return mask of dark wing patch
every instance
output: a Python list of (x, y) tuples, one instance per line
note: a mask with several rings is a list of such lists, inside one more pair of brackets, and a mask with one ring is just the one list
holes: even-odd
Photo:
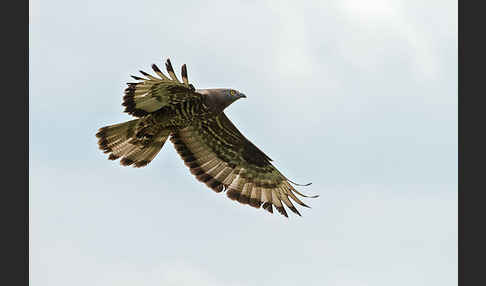
[(201, 96), (187, 80), (187, 69), (184, 64), (182, 71), (183, 79), (182, 83), (177, 79), (169, 59), (166, 61), (166, 66), (169, 77), (163, 74), (159, 68), (153, 63), (152, 68), (159, 78), (151, 75), (143, 71), (139, 71), (145, 78), (135, 76), (131, 76), (136, 80), (141, 82), (127, 83), (128, 87), (125, 89), (125, 93), (122, 105), (125, 106), (125, 112), (134, 116), (141, 117), (158, 110), (163, 107), (180, 103), (189, 99), (192, 97), (196, 98)]
[(199, 122), (173, 133), (171, 139), (177, 151), (194, 176), (216, 192), (227, 190), (227, 195), (230, 199), (258, 208), (263, 204), (263, 208), (273, 214), (273, 205), (279, 213), (287, 217), (284, 205), (296, 214), (300, 214), (289, 198), (301, 205), (307, 207), (302, 201), (297, 198), (296, 193), (304, 197), (289, 182), (271, 163), (271, 159), (241, 134), (223, 112), (210, 120)]

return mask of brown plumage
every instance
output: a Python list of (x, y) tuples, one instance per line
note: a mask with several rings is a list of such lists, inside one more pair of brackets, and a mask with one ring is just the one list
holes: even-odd
[(152, 68), (158, 77), (139, 71), (145, 78), (131, 76), (139, 82), (128, 83), (122, 105), (125, 106), (125, 112), (139, 118), (130, 121), (101, 128), (96, 135), (99, 139), (99, 148), (109, 155), (108, 159), (113, 160), (120, 159), (120, 163), (125, 166), (143, 167), (149, 164), (155, 157), (169, 138), (191, 173), (200, 181), (217, 193), (225, 191), (229, 199), (257, 208), (261, 207), (273, 214), (273, 206), (281, 214), (288, 217), (285, 207), (300, 216), (292, 201), (304, 207), (309, 207), (298, 199), (296, 195), (307, 197), (296, 190), (288, 179), (279, 172), (271, 163), (271, 159), (240, 133), (222, 111), (237, 99), (247, 96), (233, 89), (195, 89), (188, 81), (186, 64), (181, 67), (182, 83), (177, 79), (170, 60), (166, 61), (167, 76), (154, 64)]

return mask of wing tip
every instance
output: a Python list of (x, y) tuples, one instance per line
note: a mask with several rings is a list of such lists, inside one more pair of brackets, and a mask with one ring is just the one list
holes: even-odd
[(166, 67), (166, 68), (169, 73), (172, 72), (174, 72), (171, 62), (169, 58), (168, 57), (165, 63)]
[(259, 200), (255, 198), (250, 198), (249, 203), (249, 205), (255, 208), (260, 208), (262, 204), (263, 203)]
[(298, 210), (293, 206), (288, 208), (290, 209), (290, 210), (296, 214), (300, 216), (302, 216)]
[(154, 71), (157, 72), (161, 72), (161, 71), (156, 64), (152, 64), (152, 66), (151, 66)]
[(129, 76), (136, 80), (143, 81), (147, 79), (145, 79), (137, 76), (131, 75)]
[(150, 76), (150, 75), (142, 70), (139, 70), (140, 73), (145, 76)]
[(288, 218), (288, 215), (283, 206), (275, 206), (275, 207), (279, 213)]
[(286, 180), (293, 184), (297, 186), (309, 186), (313, 183), (311, 182), (310, 182), (306, 184), (299, 184), (292, 181), (288, 179)]
[(262, 208), (269, 212), (273, 214), (273, 208), (271, 203), (267, 202), (265, 202), (262, 206)]

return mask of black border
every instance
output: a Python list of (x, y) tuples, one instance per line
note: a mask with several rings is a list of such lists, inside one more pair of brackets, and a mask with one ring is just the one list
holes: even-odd
[(3, 6), (2, 29), (3, 27), (2, 40), (3, 57), (7, 64), (2, 66), (2, 99), (1, 103), (3, 128), (2, 135), (2, 165), (3, 169), (2, 176), (2, 207), (0, 207), (2, 247), (3, 268), (1, 281), (3, 285), (29, 285), (29, 227), (28, 192), (29, 180), (28, 176), (29, 150), (29, 113), (28, 97), (29, 85), (28, 81), (29, 73), (28, 65), (29, 59), (28, 49), (29, 37), (29, 2), (25, 0), (6, 2)]
[(484, 264), (486, 235), (484, 233), (485, 226), (484, 217), (486, 200), (482, 198), (486, 190), (485, 185), (480, 179), (484, 176), (484, 147), (486, 143), (484, 139), (485, 127), (484, 121), (486, 105), (479, 102), (485, 97), (484, 76), (485, 63), (484, 56), (486, 48), (484, 41), (484, 10), (481, 5), (473, 6), (474, 1), (458, 1), (459, 22), (458, 41), (458, 155), (458, 252), (458, 273), (459, 285), (485, 285)]

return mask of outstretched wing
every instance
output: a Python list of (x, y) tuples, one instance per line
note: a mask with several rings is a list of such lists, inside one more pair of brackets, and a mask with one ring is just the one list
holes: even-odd
[(261, 207), (273, 214), (273, 205), (283, 215), (287, 217), (287, 213), (283, 205), (285, 205), (296, 214), (300, 214), (289, 198), (301, 205), (307, 207), (296, 195), (306, 196), (297, 191), (289, 182), (271, 163), (271, 159), (241, 134), (223, 112), (209, 120), (197, 122), (190, 126), (173, 133), (171, 139), (177, 151), (196, 178), (218, 193), (227, 189), (227, 196), (231, 199), (257, 208)]
[(122, 104), (125, 108), (124, 112), (126, 112), (137, 117), (141, 117), (158, 110), (162, 107), (179, 103), (185, 101), (191, 97), (197, 97), (201, 96), (199, 93), (195, 92), (195, 88), (188, 82), (187, 69), (185, 63), (182, 67), (182, 83), (177, 79), (169, 59), (166, 60), (166, 68), (170, 78), (163, 74), (155, 64), (152, 65), (153, 70), (160, 78), (155, 77), (143, 71), (139, 71), (147, 78), (132, 76), (135, 80), (141, 81), (134, 83), (126, 83), (129, 85), (125, 90), (124, 100)]

